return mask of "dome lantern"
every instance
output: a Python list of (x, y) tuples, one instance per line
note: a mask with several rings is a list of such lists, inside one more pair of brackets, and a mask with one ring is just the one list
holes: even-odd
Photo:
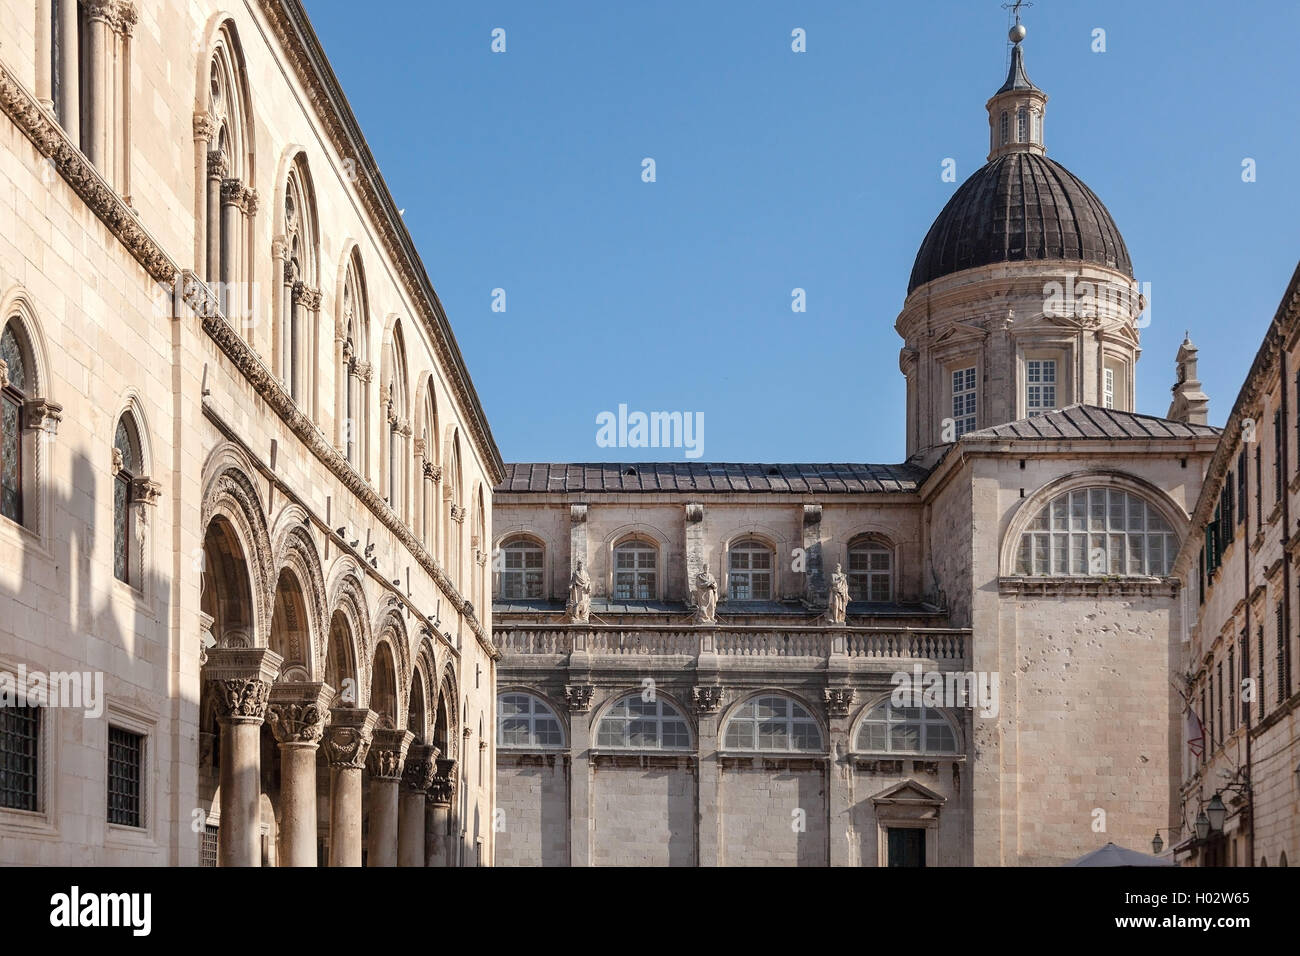
[(1042, 155), (1046, 152), (1043, 137), (1043, 128), (1047, 95), (1033, 84), (1026, 73), (1022, 46), (1027, 30), (1018, 20), (1009, 33), (1009, 38), (1013, 44), (1009, 69), (1005, 82), (987, 103), (990, 121), (990, 145), (989, 160), (1014, 152), (1029, 152)]

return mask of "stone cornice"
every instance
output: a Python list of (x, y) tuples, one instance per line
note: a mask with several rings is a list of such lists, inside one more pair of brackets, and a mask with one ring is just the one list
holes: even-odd
[(259, 0), (258, 4), (290, 66), (301, 83), (337, 154), (355, 159), (359, 175), (352, 181), (380, 240), (399, 273), (410, 297), (421, 312), (420, 317), (444, 367), (453, 373), (448, 380), (460, 406), (468, 412), (466, 426), (480, 452), (495, 485), (505, 479), (504, 464), (487, 425), (486, 419), (443, 307), (424, 268), (413, 241), (384, 182), (355, 117), (299, 0)]

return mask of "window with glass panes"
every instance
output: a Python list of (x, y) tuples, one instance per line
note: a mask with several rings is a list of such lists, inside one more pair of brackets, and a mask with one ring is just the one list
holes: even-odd
[(850, 601), (888, 602), (893, 599), (892, 553), (888, 547), (878, 542), (866, 541), (851, 545), (849, 551), (848, 579)]
[(1104, 408), (1113, 409), (1115, 406), (1115, 373), (1114, 369), (1109, 367), (1104, 370), (1103, 403)]
[(0, 808), (16, 810), (39, 811), (40, 733), (41, 712), (37, 706), (0, 706)]
[(114, 573), (117, 580), (130, 583), (133, 574), (130, 564), (130, 543), (132, 536), (132, 480), (139, 475), (140, 455), (134, 427), (128, 415), (123, 415), (118, 424), (114, 439), (114, 448), (120, 455), (121, 463), (114, 480)]
[(872, 753), (922, 753), (951, 754), (956, 752), (956, 736), (951, 725), (939, 710), (924, 707), (898, 708), (886, 699), (873, 708), (861, 721), (855, 740), (855, 751)]
[(537, 599), (543, 597), (543, 567), (544, 555), (542, 547), (531, 539), (515, 538), (503, 545), (502, 568), (500, 575), (500, 595), (502, 599)]
[(1027, 109), (1019, 109), (1017, 116), (1017, 141), (1022, 143), (1029, 142), (1029, 115)]
[(619, 700), (608, 710), (599, 723), (597, 734), (597, 746), (633, 749), (685, 749), (691, 746), (690, 730), (685, 719), (672, 705), (660, 698), (648, 701), (638, 693)]
[(1031, 415), (1039, 414), (1057, 408), (1057, 362), (1053, 359), (1032, 359), (1027, 361), (1026, 376), (1027, 385), (1026, 400), (1027, 412)]
[(110, 726), (108, 732), (108, 761), (107, 818), (109, 823), (132, 827), (143, 827), (144, 814), (143, 799), (144, 753), (145, 739), (143, 735), (119, 728)]
[(724, 748), (728, 750), (780, 752), (818, 752), (823, 750), (822, 737), (817, 723), (808, 710), (795, 700), (782, 696), (771, 695), (752, 698), (741, 705), (727, 723), (724, 738)]
[(556, 748), (563, 746), (563, 733), (559, 720), (543, 701), (530, 694), (512, 693), (501, 695), (498, 700), (498, 744), (505, 747)]
[(1007, 111), (1002, 111), (1000, 118), (1000, 145), (1006, 145), (1009, 140), (1009, 116)]
[(29, 373), (23, 350), (13, 323), (7, 323), (0, 337), (0, 357), (6, 364), (7, 381), (0, 390), (0, 514), (20, 524), (23, 520), (21, 479), (22, 473), (22, 449), (23, 403), (27, 395)]
[(955, 437), (959, 438), (976, 427), (976, 406), (977, 400), (976, 377), (976, 369), (972, 367), (952, 371), (952, 414), (955, 425)]
[(773, 592), (773, 551), (760, 541), (748, 539), (731, 546), (729, 553), (728, 601), (749, 601), (770, 600)]
[(1015, 573), (1027, 575), (1080, 575), (1169, 576), (1177, 550), (1177, 542), (1171, 527), (1158, 512), (1139, 496), (1113, 488), (1083, 488), (1058, 495), (1039, 512), (1020, 537)]
[(656, 580), (657, 550), (650, 544), (640, 541), (629, 541), (616, 547), (614, 553), (614, 597), (620, 600), (653, 600), (656, 596)]

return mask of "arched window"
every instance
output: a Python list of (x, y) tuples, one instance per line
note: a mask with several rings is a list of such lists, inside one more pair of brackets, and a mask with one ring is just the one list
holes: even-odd
[(208, 66), (205, 96), (196, 130), (200, 148), (206, 151), (206, 175), (200, 187), (205, 214), (198, 226), (204, 242), (204, 277), (216, 293), (224, 315), (238, 326), (245, 317), (251, 318), (252, 299), (247, 280), (246, 239), (257, 201), (251, 180), (252, 137), (241, 53), (231, 23), (223, 24)]
[(685, 718), (669, 703), (660, 698), (648, 702), (638, 693), (622, 698), (607, 711), (598, 725), (597, 746), (602, 747), (657, 750), (668, 749), (685, 749), (691, 746), (690, 730)]
[(291, 168), (286, 182), (282, 214), (283, 246), (276, 249), (283, 282), (279, 314), (280, 324), (278, 343), (281, 379), (293, 399), (305, 408), (311, 417), (315, 418), (314, 372), (310, 358), (316, 354), (316, 320), (321, 298), (318, 287), (316, 214), (310, 178), (304, 157), (299, 156)]
[(850, 545), (848, 572), (850, 599), (854, 601), (877, 602), (891, 602), (894, 597), (892, 552), (884, 543), (871, 539), (864, 539)]
[(1004, 110), (1000, 116), (1000, 136), (999, 145), (1006, 145), (1009, 140), (1009, 119), (1008, 112)]
[(728, 599), (735, 601), (763, 601), (772, 599), (774, 559), (772, 550), (759, 540), (750, 538), (733, 544), (729, 551), (729, 568)]
[(367, 384), (370, 379), (370, 369), (367, 360), (369, 317), (367, 293), (359, 252), (354, 249), (345, 274), (340, 324), (344, 331), (341, 359), (342, 363), (340, 442), (347, 460), (355, 470), (365, 474), (368, 427)]
[(1179, 545), (1171, 527), (1155, 508), (1138, 495), (1114, 488), (1094, 487), (1074, 490), (1058, 495), (1040, 510), (1019, 540), (1015, 572), (1022, 575), (1169, 576)]
[(436, 548), (437, 534), (437, 502), (436, 485), (440, 476), (438, 441), (439, 432), (433, 378), (429, 375), (426, 385), (421, 435), (423, 448), (423, 457), (419, 465), (421, 513), (421, 537), (426, 547), (432, 552)]
[(952, 726), (939, 710), (923, 707), (897, 708), (886, 698), (869, 711), (860, 723), (855, 739), (855, 751), (874, 753), (943, 754), (955, 754), (957, 750), (955, 733)]
[(1042, 139), (1041, 126), (1042, 122), (1042, 118), (1039, 111), (1035, 110), (1031, 112), (1031, 142), (1041, 145)]
[(543, 582), (544, 552), (542, 546), (531, 538), (515, 537), (503, 544), (499, 593), (502, 600), (537, 599), (543, 598)]
[(118, 580), (132, 584), (139, 572), (131, 566), (131, 542), (135, 539), (134, 481), (142, 476), (142, 460), (138, 431), (131, 416), (128, 412), (119, 419), (114, 438), (113, 451), (114, 484), (113, 489), (114, 513), (113, 529), (114, 539), (114, 574)]
[(657, 550), (652, 544), (640, 539), (633, 539), (617, 545), (614, 550), (614, 596), (616, 600), (654, 600), (657, 596), (656, 582), (657, 562)]
[(819, 752), (823, 750), (822, 736), (816, 721), (804, 706), (790, 698), (778, 695), (765, 695), (752, 698), (742, 704), (728, 721), (724, 735), (724, 748), (728, 750), (776, 752)]
[(1026, 143), (1029, 141), (1029, 115), (1027, 109), (1021, 108), (1017, 114), (1017, 142)]
[(560, 748), (564, 746), (564, 737), (561, 723), (553, 712), (541, 699), (527, 693), (505, 693), (498, 698), (498, 725), (497, 744), (504, 747), (539, 748)]
[(406, 440), (411, 434), (408, 394), (407, 363), (401, 324), (397, 323), (394, 327), (391, 345), (391, 357), (387, 390), (387, 458), (388, 496), (389, 504), (397, 514), (405, 520), (407, 516), (405, 492)]
[(0, 514), (20, 524), (24, 522), (23, 509), (23, 484), (24, 464), (23, 459), (24, 401), (30, 398), (34, 375), (30, 367), (30, 353), (27, 349), (23, 333), (16, 320), (9, 320), (0, 336), (0, 402), (0, 414), (2, 418), (2, 432), (0, 436)]

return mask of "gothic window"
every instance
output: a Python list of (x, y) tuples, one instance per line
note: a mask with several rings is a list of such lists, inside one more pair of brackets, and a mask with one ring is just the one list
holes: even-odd
[(394, 328), (391, 344), (391, 358), (387, 390), (388, 394), (387, 421), (387, 487), (389, 504), (400, 517), (406, 518), (405, 480), (407, 436), (410, 434), (407, 365), (402, 329), (399, 322)]
[(427, 379), (421, 435), (423, 439), (423, 459), (420, 463), (421, 513), (422, 526), (421, 534), (424, 544), (432, 551), (436, 545), (437, 527), (437, 508), (436, 483), (438, 455), (438, 438), (439, 432), (433, 380), (431, 376)]
[(657, 596), (656, 583), (657, 549), (651, 544), (638, 538), (619, 544), (614, 550), (614, 596), (616, 600), (654, 600)]
[(951, 724), (939, 710), (923, 707), (898, 708), (894, 706), (891, 700), (887, 699), (880, 702), (865, 715), (860, 723), (855, 739), (854, 750), (867, 753), (951, 754), (957, 753), (956, 736)]
[(724, 736), (724, 749), (738, 751), (791, 752), (819, 752), (823, 750), (822, 735), (816, 721), (804, 706), (790, 698), (778, 695), (765, 695), (752, 698), (741, 705), (728, 720)]
[(536, 599), (543, 597), (543, 580), (544, 552), (540, 544), (530, 538), (518, 537), (508, 540), (502, 547), (502, 569), (500, 573), (500, 597), (505, 600)]
[(277, 343), (281, 381), (295, 402), (300, 403), (314, 419), (314, 371), (310, 358), (316, 354), (315, 320), (320, 301), (317, 261), (317, 224), (310, 179), (305, 160), (300, 155), (290, 170), (285, 186), (284, 201), (281, 209), (282, 245), (276, 247), (277, 263), (281, 281)]
[(602, 747), (648, 750), (687, 749), (692, 745), (689, 727), (684, 717), (674, 706), (660, 698), (648, 701), (639, 692), (620, 699), (606, 712), (598, 725), (597, 746)]
[(1058, 495), (1041, 509), (1019, 538), (1015, 572), (1022, 575), (1169, 576), (1179, 546), (1172, 528), (1156, 509), (1136, 494), (1113, 488), (1095, 487), (1072, 490)]
[(893, 600), (893, 569), (891, 548), (871, 538), (851, 543), (849, 550), (848, 576), (850, 600), (872, 602), (888, 602)]
[(22, 330), (16, 319), (9, 321), (0, 335), (0, 360), (4, 363), (0, 373), (0, 414), (2, 418), (2, 432), (0, 436), (0, 514), (18, 523), (23, 523), (23, 457), (24, 401), (30, 397), (33, 377), (30, 365), (30, 353), (26, 348)]
[(340, 429), (340, 444), (350, 465), (359, 472), (363, 472), (367, 442), (367, 412), (366, 405), (368, 369), (366, 365), (369, 322), (367, 295), (359, 253), (354, 250), (345, 275), (341, 308), (341, 325), (344, 331), (344, 341), (342, 351), (342, 373)]
[(41, 709), (34, 706), (0, 706), (0, 809), (20, 810), (36, 812), (40, 810), (41, 768)]
[(1027, 380), (1026, 403), (1027, 413), (1031, 416), (1055, 409), (1057, 405), (1057, 362), (1053, 359), (1032, 359), (1027, 361)]
[(113, 467), (114, 471), (113, 492), (114, 514), (113, 518), (114, 574), (119, 581), (135, 584), (140, 570), (131, 567), (131, 543), (135, 537), (135, 522), (133, 492), (135, 479), (142, 477), (141, 454), (138, 432), (129, 412), (119, 419), (114, 438), (113, 451)]
[(976, 408), (977, 400), (976, 371), (975, 367), (969, 367), (952, 371), (952, 414), (955, 426), (954, 437), (959, 438), (976, 427)]
[(498, 698), (498, 745), (504, 747), (539, 748), (563, 748), (564, 736), (561, 723), (553, 712), (541, 699), (527, 693), (505, 693)]
[(734, 601), (762, 601), (771, 599), (773, 591), (773, 572), (774, 560), (772, 550), (756, 539), (745, 539), (732, 545), (729, 551), (729, 572), (728, 599)]

